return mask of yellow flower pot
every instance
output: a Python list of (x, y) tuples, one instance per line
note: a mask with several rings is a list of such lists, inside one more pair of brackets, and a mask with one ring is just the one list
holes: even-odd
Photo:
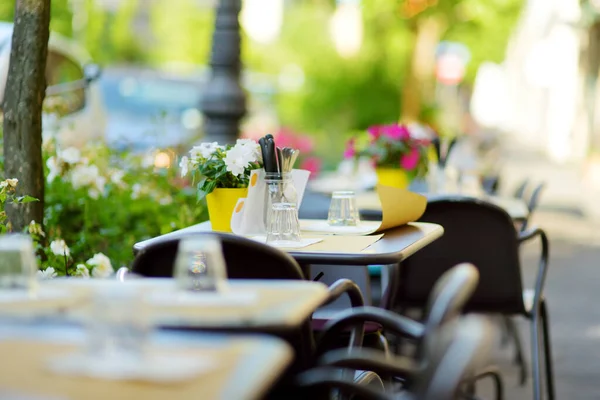
[(227, 232), (231, 232), (231, 217), (235, 206), (239, 198), (246, 198), (248, 193), (248, 188), (218, 188), (206, 196), (209, 215), (209, 217), (213, 231)]
[(406, 171), (401, 169), (391, 168), (376, 168), (376, 172), (378, 180), (378, 183), (387, 186), (405, 189), (408, 189), (411, 180)]

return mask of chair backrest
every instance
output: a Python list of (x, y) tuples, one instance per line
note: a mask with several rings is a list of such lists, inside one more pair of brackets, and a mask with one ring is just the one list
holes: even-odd
[(461, 387), (465, 379), (471, 376), (484, 366), (490, 356), (495, 337), (491, 324), (482, 316), (466, 316), (442, 327), (435, 333), (425, 356), (426, 360), (426, 365), (416, 378), (414, 386), (411, 390), (412, 398), (420, 400), (453, 400), (461, 398), (460, 393)]
[(427, 305), (425, 309), (425, 331), (424, 336), (427, 337), (429, 332), (436, 330), (446, 322), (457, 317), (461, 314), (464, 307), (472, 295), (476, 288), (479, 280), (479, 274), (476, 267), (468, 263), (464, 263), (455, 266), (443, 273), (435, 283), (428, 299)]
[(444, 235), (403, 262), (400, 269), (399, 288), (395, 296), (397, 306), (412, 306), (424, 308), (437, 280), (447, 271), (459, 263), (471, 263), (479, 269), (479, 284), (465, 307), (470, 310), (493, 311), (508, 313), (523, 313), (522, 284), (517, 236), (511, 217), (502, 209), (492, 204), (466, 197), (454, 196), (431, 200), (419, 221), (441, 224), (444, 229)]
[(545, 183), (540, 183), (532, 192), (532, 193), (528, 201), (528, 207), (530, 214), (536, 209), (539, 203), (540, 198), (542, 190), (545, 188)]
[(545, 183), (540, 183), (532, 192), (527, 202), (528, 214), (526, 218), (521, 226), (521, 231), (525, 231), (529, 226), (529, 222), (533, 213), (537, 208), (541, 195), (541, 193), (545, 186)]
[(277, 249), (250, 239), (230, 234), (215, 232), (197, 232), (155, 242), (143, 248), (134, 260), (131, 270), (135, 273), (149, 277), (172, 277), (174, 265), (180, 238), (191, 235), (217, 235), (221, 241), (229, 279), (305, 279), (303, 272), (295, 260), (287, 254)]
[(520, 199), (524, 199), (525, 193), (526, 190), (530, 180), (526, 179), (522, 181), (522, 182), (516, 189), (513, 195), (513, 197)]

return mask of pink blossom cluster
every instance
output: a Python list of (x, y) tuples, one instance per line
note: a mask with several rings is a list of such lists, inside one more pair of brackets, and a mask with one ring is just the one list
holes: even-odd
[[(405, 170), (411, 171), (416, 169), (422, 156), (422, 152), (425, 147), (429, 146), (430, 142), (425, 139), (421, 139), (413, 138), (409, 129), (405, 124), (390, 124), (388, 125), (375, 125), (368, 128), (367, 130), (369, 137), (369, 146), (385, 146), (395, 142), (404, 142), (408, 150), (399, 155), (399, 167)], [(344, 158), (351, 158), (355, 157), (361, 153), (356, 144), (356, 138), (351, 138), (347, 143), (344, 153)], [(372, 156), (373, 161), (377, 164), (379, 160), (378, 156)]]

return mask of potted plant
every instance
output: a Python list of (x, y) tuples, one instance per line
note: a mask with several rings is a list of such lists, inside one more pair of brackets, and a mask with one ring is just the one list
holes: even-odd
[(261, 151), (258, 143), (250, 139), (238, 139), (234, 145), (220, 145), (216, 142), (200, 144), (191, 148), (189, 157), (185, 156), (181, 159), (180, 165), (182, 178), (191, 173), (197, 188), (197, 196), (199, 201), (206, 197), (209, 215), (213, 230), (231, 232), (230, 221), (233, 210), (239, 198), (247, 197), (247, 194), (251, 171), (262, 167)]
[(418, 136), (406, 125), (400, 124), (370, 126), (367, 130), (367, 135), (350, 139), (345, 150), (344, 157), (358, 159), (364, 157), (369, 158), (375, 166), (379, 183), (388, 186), (407, 188), (412, 180), (416, 178), (426, 178), (430, 157), (430, 140), (420, 135)]

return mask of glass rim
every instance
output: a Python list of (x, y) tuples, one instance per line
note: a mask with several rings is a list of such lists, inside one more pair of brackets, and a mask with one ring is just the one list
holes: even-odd
[(356, 195), (355, 191), (348, 190), (344, 190), (342, 191), (336, 191), (332, 192), (332, 197), (341, 196), (354, 196)]

